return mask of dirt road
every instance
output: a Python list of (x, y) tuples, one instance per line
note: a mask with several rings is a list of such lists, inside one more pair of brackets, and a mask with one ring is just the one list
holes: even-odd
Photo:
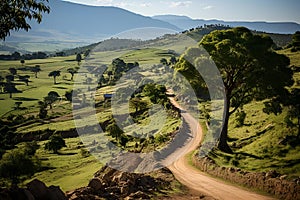
[[(216, 199), (233, 200), (267, 200), (272, 198), (257, 194), (235, 186), (229, 185), (226, 183), (214, 178), (208, 176), (202, 172), (189, 165), (186, 155), (182, 157), (176, 161), (170, 166), (168, 167), (179, 181), (183, 184), (192, 189), (198, 191)], [(188, 145), (188, 152), (195, 150), (199, 145), (201, 141), (202, 137), (202, 130), (200, 125), (198, 121), (188, 113), (182, 113), (182, 116), (187, 123), (189, 124), (193, 138)], [(177, 102), (171, 99), (172, 103), (176, 106), (180, 108)]]

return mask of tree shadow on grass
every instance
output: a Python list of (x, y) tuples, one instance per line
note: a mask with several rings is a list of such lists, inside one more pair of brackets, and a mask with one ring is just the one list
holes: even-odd
[(13, 100), (20, 101), (36, 101), (40, 99), (33, 98), (21, 97), (14, 97)]
[(56, 86), (52, 88), (63, 89), (68, 89), (68, 88), (60, 86)]
[(70, 152), (66, 153), (62, 152), (57, 152), (58, 155), (76, 155), (78, 153)]

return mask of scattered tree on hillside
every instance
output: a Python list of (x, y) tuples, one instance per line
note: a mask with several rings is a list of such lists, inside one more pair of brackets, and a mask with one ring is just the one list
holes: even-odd
[(170, 59), (170, 64), (174, 65), (175, 63), (176, 65), (177, 60), (175, 56), (172, 56)]
[(144, 101), (137, 97), (133, 97), (135, 98), (131, 98), (129, 102), (129, 106), (135, 108), (135, 112), (138, 112), (139, 110), (143, 110), (147, 108), (147, 102)]
[(35, 75), (35, 78), (38, 78), (37, 75), (41, 70), (40, 65), (35, 65), (35, 66), (31, 68), (31, 73), (32, 71)]
[(72, 74), (71, 75), (71, 81), (73, 81), (74, 74), (77, 73), (77, 70), (73, 68), (69, 68), (67, 69), (68, 73)]
[(58, 100), (59, 95), (58, 93), (54, 91), (50, 91), (46, 97), (44, 97), (44, 102), (47, 106), (48, 104), (51, 110), (52, 108), (52, 104), (56, 101)]
[(111, 124), (106, 127), (106, 131), (108, 131), (110, 135), (118, 141), (120, 137), (123, 133), (123, 130), (119, 128), (119, 126), (115, 123), (113, 123)]
[(15, 108), (16, 110), (20, 109), (20, 106), (24, 103), (20, 101), (16, 101), (18, 102), (15, 102)]
[(17, 90), (17, 87), (16, 89), (15, 84), (11, 82), (9, 82), (5, 84), (4, 90), (8, 93), (9, 93), (9, 97), (12, 98), (12, 94), (14, 93), (18, 93), (21, 91)]
[(21, 59), (20, 62), (23, 67), (25, 63), (25, 60), (23, 59)]
[(66, 99), (71, 102), (72, 102), (73, 90), (69, 90), (71, 91), (66, 91), (65, 94)]
[(28, 23), (28, 21), (33, 19), (37, 21), (39, 23), (41, 23), (42, 19), (42, 13), (48, 13), (50, 12), (50, 8), (44, 3), (49, 1), (47, 0), (16, 0), (12, 1), (4, 0), (5, 1), (1, 1), (0, 11), (1, 15), (0, 26), (1, 27), (0, 34), (0, 39), (4, 40), (6, 37), (10, 35), (10, 31), (13, 30), (17, 31), (21, 29), (28, 31), (31, 27)]
[(82, 59), (82, 57), (80, 53), (77, 53), (76, 56), (76, 60), (78, 63), (79, 66)]
[(162, 58), (161, 60), (160, 58), (160, 63), (163, 65), (168, 65), (168, 62), (166, 58)]
[(161, 85), (159, 85), (152, 83), (148, 83), (150, 84), (146, 84), (143, 89), (143, 93), (150, 98), (151, 102), (155, 104), (161, 103), (167, 101), (166, 90), (165, 86)]
[[(277, 53), (272, 50), (273, 42), (270, 37), (263, 35), (253, 35), (250, 30), (242, 27), (231, 29), (218, 31), (214, 31), (204, 37), (199, 44), (203, 46), (212, 58), (217, 67), (218, 67), (224, 82), (226, 96), (224, 110), (225, 111), (223, 126), (218, 144), (218, 148), (225, 152), (231, 152), (231, 150), (227, 143), (228, 133), (228, 125), (229, 117), (236, 111), (244, 105), (254, 99), (258, 100), (267, 99), (271, 99), (270, 103), (272, 104), (274, 99), (281, 100), (280, 97), (283, 97), (287, 92), (285, 87), (293, 85), (292, 76), (292, 71), (288, 68), (289, 64), (289, 59), (285, 56)], [(194, 66), (186, 66), (190, 67)]]
[(300, 31), (298, 31), (294, 33), (292, 37), (292, 41), (291, 43), (292, 47), (292, 51), (300, 51)]
[(48, 74), (49, 77), (53, 77), (54, 81), (54, 84), (56, 84), (56, 77), (60, 76), (60, 71), (53, 71)]
[(6, 82), (9, 83), (13, 82), (14, 80), (14, 76), (12, 75), (8, 75), (4, 78), (6, 78)]
[(9, 68), (9, 70), (12, 75), (16, 75), (17, 74), (17, 70), (16, 69), (12, 67), (13, 68)]
[[(297, 137), (300, 138), (300, 98), (300, 89), (298, 88), (293, 88), (288, 98), (286, 98), (286, 104), (288, 108), (288, 110), (287, 114), (285, 118), (285, 123), (286, 121), (287, 126), (293, 128), (293, 127), (297, 127), (298, 130)], [(269, 110), (265, 110), (266, 113), (270, 113), (271, 109), (267, 109)], [(278, 111), (278, 113), (281, 113), (281, 109), (274, 109)], [(274, 111), (271, 113), (275, 113)], [(296, 120), (296, 124), (295, 122)]]
[(47, 109), (47, 104), (45, 102), (41, 101), (38, 102), (39, 106), (39, 114), (38, 115), (40, 119), (45, 119), (47, 116), (47, 111), (46, 107)]
[(29, 80), (30, 76), (28, 75), (23, 76), (19, 75), (19, 80), (23, 82), (25, 82), (25, 83), (28, 87), (28, 83), (31, 82)]
[(58, 134), (56, 134), (52, 135), (49, 139), (49, 140), (45, 145), (45, 149), (51, 151), (53, 151), (53, 153), (57, 154), (60, 149), (64, 147), (66, 147), (65, 141), (62, 137), (62, 136)]

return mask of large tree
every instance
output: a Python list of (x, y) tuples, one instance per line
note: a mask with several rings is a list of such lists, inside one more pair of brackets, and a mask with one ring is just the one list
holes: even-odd
[(218, 145), (219, 149), (226, 152), (232, 152), (227, 142), (228, 134), (228, 125), (229, 117), (236, 111), (244, 105), (255, 99), (258, 100), (268, 99), (270, 105), (274, 102), (280, 102), (287, 93), (286, 86), (290, 86), (293, 84), (292, 73), (291, 69), (289, 67), (290, 61), (285, 55), (278, 54), (271, 48), (275, 46), (270, 36), (253, 34), (250, 30), (242, 27), (238, 27), (228, 30), (214, 31), (204, 37), (199, 44), (204, 47), (211, 57), (220, 71), (224, 83), (226, 99), (225, 100), (223, 129), (222, 129)]
[(4, 39), (8, 36), (10, 35), (10, 31), (13, 30), (17, 31), (21, 29), (28, 31), (31, 27), (28, 23), (28, 19), (29, 20), (35, 19), (39, 24), (42, 20), (42, 13), (48, 13), (50, 12), (50, 8), (44, 3), (49, 1), (47, 0), (13, 0), (15, 1), (9, 0), (1, 0), (0, 7), (1, 18), (0, 23), (0, 39)]
[(60, 71), (53, 71), (48, 74), (49, 77), (53, 77), (54, 81), (54, 84), (56, 84), (56, 77), (60, 76)]

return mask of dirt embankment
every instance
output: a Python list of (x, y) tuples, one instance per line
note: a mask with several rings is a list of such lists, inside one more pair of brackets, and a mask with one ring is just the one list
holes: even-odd
[(255, 188), (259, 190), (264, 191), (270, 194), (274, 195), (280, 199), (293, 200), (300, 199), (300, 179), (292, 181), (285, 180), (286, 176), (285, 175), (281, 175), (275, 171), (271, 171), (266, 173), (251, 172), (247, 172), (240, 169), (232, 168), (221, 167), (214, 163), (214, 161), (206, 157), (201, 159), (196, 156), (194, 156), (192, 160), (194, 165), (202, 171), (214, 176), (219, 177), (226, 180), (243, 185), (250, 188)]

